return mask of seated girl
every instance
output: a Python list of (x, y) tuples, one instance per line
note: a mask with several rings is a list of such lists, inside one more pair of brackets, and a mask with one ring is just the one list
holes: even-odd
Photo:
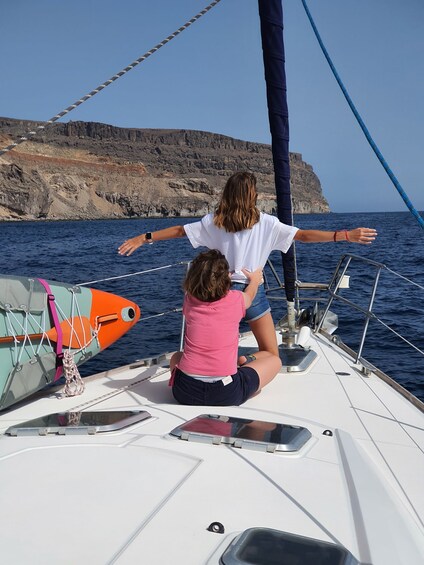
[(191, 264), (184, 283), (185, 296), (183, 310), (186, 320), (184, 350), (173, 354), (171, 359), (172, 389), (175, 398), (180, 404), (218, 406), (239, 405), (256, 394), (275, 377), (281, 367), (280, 357), (266, 351), (260, 351), (252, 355), (238, 357), (239, 323), (254, 299), (259, 286), (262, 282), (262, 268), (252, 272), (242, 270), (249, 281), (244, 291), (230, 290), (231, 282), (228, 262), (222, 253), (216, 250), (209, 250), (198, 255)]

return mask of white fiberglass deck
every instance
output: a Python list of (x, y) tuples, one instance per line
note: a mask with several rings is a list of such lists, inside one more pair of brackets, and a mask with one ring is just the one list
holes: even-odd
[[(53, 412), (142, 408), (153, 417), (121, 431), (92, 436), (0, 437), (1, 533), (2, 560), (6, 563), (79, 564), (129, 563), (198, 565), (203, 563), (218, 564), (220, 555), (237, 533), (252, 527), (267, 527), (346, 546), (357, 561), (377, 565), (422, 564), (424, 552), (424, 497), (423, 493), (424, 459), (424, 415), (388, 385), (374, 376), (364, 377), (349, 358), (320, 336), (311, 338), (310, 344), (319, 355), (315, 363), (304, 373), (281, 374), (257, 396), (240, 407), (183, 407), (174, 402), (168, 382), (168, 360), (149, 367), (126, 368), (88, 379), (85, 394), (76, 398), (61, 398), (59, 390), (0, 415), (1, 433), (14, 424)], [(304, 426), (313, 436), (297, 453), (268, 453), (180, 440), (168, 434), (171, 430), (198, 415), (209, 413)], [(220, 522), (225, 528), (224, 535), (206, 530), (212, 522)], [(254, 346), (253, 337), (246, 335), (240, 345)], [(333, 435), (322, 435), (328, 429)]]

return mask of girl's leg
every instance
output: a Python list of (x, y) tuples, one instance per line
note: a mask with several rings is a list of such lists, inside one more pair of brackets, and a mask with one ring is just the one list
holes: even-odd
[(278, 346), (274, 323), (271, 313), (267, 311), (261, 318), (248, 322), (251, 330), (253, 333), (257, 341), (259, 351), (263, 351), (268, 352), (278, 357)]
[[(238, 357), (238, 365), (241, 366), (251, 366), (252, 362), (254, 361), (268, 358), (270, 354), (266, 351), (256, 351), (258, 352), (254, 352), (246, 357), (246, 355), (242, 355)], [(249, 357), (251, 357), (252, 355), (255, 359), (250, 360)]]
[(274, 379), (277, 374), (281, 368), (282, 364), (279, 356), (274, 355), (266, 351), (259, 351), (254, 354), (257, 360), (245, 364), (244, 366), (248, 366), (254, 368), (258, 375), (260, 383), (258, 392), (265, 386)]

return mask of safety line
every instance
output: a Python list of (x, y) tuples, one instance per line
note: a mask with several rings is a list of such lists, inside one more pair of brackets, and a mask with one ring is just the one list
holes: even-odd
[(114, 75), (112, 77), (56, 115), (42, 125), (38, 125), (33, 131), (30, 131), (16, 140), (8, 146), (0, 150), (0, 155), (10, 151), (20, 144), (44, 130), (59, 119), (64, 116), (95, 95), (141, 63), (154, 53), (189, 27), (204, 15), (217, 4), (222, 0), (215, 0), (206, 7), (177, 30), (143, 55), (134, 61), (122, 70)]
[(180, 313), (182, 312), (182, 308), (173, 308), (173, 309), (163, 312), (157, 314), (153, 314), (149, 316), (145, 316), (139, 319), (137, 323), (141, 322), (145, 322), (145, 321), (150, 319), (164, 316), (169, 314), (176, 313)]
[(129, 273), (122, 275), (95, 280), (81, 283), (79, 283), (75, 286), (85, 286), (101, 282), (116, 280), (149, 273), (165, 269), (182, 265), (186, 265), (190, 262), (186, 261), (182, 261), (174, 264), (170, 264), (159, 267), (153, 268), (146, 270), (133, 273)]
[(399, 333), (391, 327), (376, 316), (374, 316), (373, 319), (378, 322), (390, 331), (407, 344), (414, 349), (419, 353), (424, 356), (424, 351), (405, 338)]
[(334, 76), (342, 91), (344, 96), (371, 147), (388, 175), (397, 190), (408, 208), (420, 225), (424, 230), (424, 221), (413, 205), (411, 201), (399, 182), (378, 148), (355, 106), (342, 81), (333, 63), (325, 46), (324, 45), (314, 21), (305, 0), (301, 0), (306, 13), (322, 51), (332, 71)]
[(400, 274), (395, 271), (394, 271), (385, 265), (386, 270), (390, 272), (396, 276), (402, 279), (415, 286), (416, 286), (422, 290), (424, 290), (424, 286), (423, 286)]

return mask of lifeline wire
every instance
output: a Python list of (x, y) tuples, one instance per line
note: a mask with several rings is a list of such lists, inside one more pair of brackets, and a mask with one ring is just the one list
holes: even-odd
[(344, 96), (371, 147), (388, 175), (397, 190), (408, 208), (420, 225), (424, 230), (424, 221), (412, 203), (378, 148), (355, 106), (342, 81), (333, 63), (325, 46), (324, 45), (305, 0), (301, 0), (306, 13), (322, 51)]
[(171, 264), (138, 272), (121, 275), (102, 279), (90, 281), (82, 283), (79, 283), (75, 286), (84, 286), (102, 282), (120, 279), (149, 273), (169, 268), (181, 265), (186, 265), (190, 262), (184, 261), (175, 264)]
[(108, 86), (141, 63), (158, 50), (185, 30), (199, 19), (217, 4), (221, 0), (213, 0), (209, 5), (188, 21), (176, 31), (167, 37), (161, 42), (115, 75), (68, 107), (43, 124), (36, 127), (35, 130), (27, 132), (26, 134), (15, 141), (10, 145), (0, 150), (0, 155), (6, 153), (36, 134), (55, 122), (62, 117), (70, 112)]
[(406, 277), (396, 272), (389, 268), (390, 267), (385, 266), (386, 269), (393, 274), (406, 281), (411, 284), (416, 286), (422, 290), (424, 290), (424, 287), (418, 283), (417, 283)]

